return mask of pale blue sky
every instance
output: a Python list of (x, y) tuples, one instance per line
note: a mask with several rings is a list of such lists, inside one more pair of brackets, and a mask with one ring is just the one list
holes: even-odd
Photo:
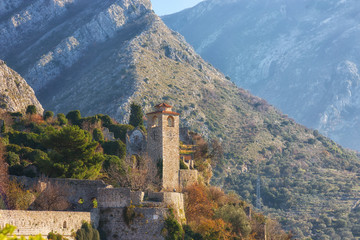
[(202, 0), (151, 0), (153, 8), (156, 14), (160, 16), (169, 14), (177, 12), (182, 10), (186, 8), (189, 8), (194, 6), (198, 3), (204, 1)]

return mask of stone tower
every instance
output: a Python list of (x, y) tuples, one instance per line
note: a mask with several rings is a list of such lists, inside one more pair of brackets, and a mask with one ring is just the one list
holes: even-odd
[(179, 114), (172, 111), (172, 106), (164, 103), (155, 106), (155, 111), (147, 114), (148, 123), (147, 126), (147, 148), (148, 156), (157, 164), (159, 160), (162, 161), (162, 186), (163, 190), (173, 191), (174, 189), (179, 190), (179, 173), (180, 169), (179, 158)]

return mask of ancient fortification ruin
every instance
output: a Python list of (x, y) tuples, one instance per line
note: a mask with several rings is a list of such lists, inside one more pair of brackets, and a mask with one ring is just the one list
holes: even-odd
[[(162, 192), (151, 192), (133, 191), (128, 188), (115, 188), (100, 181), (64, 179), (51, 179), (45, 182), (40, 179), (34, 179), (23, 177), (17, 178), (27, 187), (40, 185), (43, 190), (52, 185), (61, 186), (67, 189), (68, 194), (67, 198), (71, 205), (72, 211), (57, 212), (53, 211), (24, 211), (0, 210), (0, 229), (7, 223), (17, 226), (16, 234), (27, 236), (39, 233), (46, 236), (51, 231), (59, 233), (71, 239), (74, 232), (80, 228), (82, 221), (90, 222), (99, 229), (100, 233), (109, 240), (126, 239), (163, 239), (164, 221), (169, 212), (169, 207), (173, 208), (180, 221), (185, 221), (184, 204), (183, 194), (178, 192), (185, 186), (197, 182), (197, 171), (192, 169), (186, 170), (180, 169), (179, 136), (179, 113), (173, 112), (171, 106), (164, 103), (155, 106), (155, 111), (147, 114), (147, 136), (139, 127), (127, 134), (127, 157), (148, 157), (162, 171), (161, 184)], [(131, 223), (125, 220), (123, 212), (130, 208), (135, 212), (135, 216)], [(93, 205), (95, 201), (97, 206)]]

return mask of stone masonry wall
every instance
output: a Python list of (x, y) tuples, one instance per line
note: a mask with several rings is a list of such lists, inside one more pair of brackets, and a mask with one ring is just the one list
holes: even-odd
[(180, 193), (172, 192), (151, 192), (149, 193), (148, 194), (148, 198), (153, 201), (160, 202), (162, 203), (162, 206), (168, 208), (172, 208), (175, 212), (175, 214), (178, 218), (178, 220), (184, 223), (186, 222), (184, 206), (184, 194)]
[[(47, 186), (47, 184), (53, 184), (56, 186), (63, 188), (67, 192), (67, 196), (68, 200), (72, 205), (72, 210), (81, 211), (89, 211), (93, 208), (93, 204), (92, 200), (98, 196), (98, 188), (105, 188), (107, 185), (103, 181), (87, 180), (63, 179), (55, 179), (51, 178), (45, 179), (37, 178), (19, 177), (15, 178), (22, 183), (26, 188), (34, 188), (39, 182), (44, 190)], [(83, 204), (79, 204), (80, 199), (82, 199)]]
[(135, 215), (132, 223), (128, 225), (126, 223), (124, 220), (124, 208), (104, 208), (100, 209), (100, 216), (99, 229), (102, 239), (111, 240), (164, 240), (163, 234), (164, 225), (164, 221), (168, 213), (168, 209), (164, 208), (154, 208), (134, 207)]
[(101, 188), (103, 189), (98, 189), (98, 204), (99, 208), (109, 207), (111, 208), (115, 208), (129, 206), (131, 198), (130, 193), (130, 189), (128, 188)]
[(96, 220), (97, 216), (90, 216), (93, 214), (89, 212), (76, 212), (34, 211), (3, 210), (0, 210), (0, 228), (4, 227), (6, 224), (10, 224), (16, 226), (17, 228), (14, 233), (18, 236), (22, 235), (26, 237), (33, 235), (42, 234), (45, 238), (49, 232), (53, 231), (61, 234), (68, 238), (72, 239), (71, 234), (81, 228), (82, 222), (84, 221), (91, 222), (92, 218)]
[[(162, 117), (163, 124), (162, 129), (163, 135), (162, 133), (163, 149), (163, 186), (164, 190), (173, 191), (174, 189), (179, 190), (179, 174), (180, 166), (179, 143), (180, 139), (179, 138), (179, 116), (169, 115), (164, 114)], [(167, 123), (169, 117), (173, 117), (174, 121), (174, 127), (169, 127)]]
[(198, 182), (198, 171), (196, 170), (189, 170), (184, 169), (180, 170), (180, 186), (182, 189), (187, 187), (188, 186)]

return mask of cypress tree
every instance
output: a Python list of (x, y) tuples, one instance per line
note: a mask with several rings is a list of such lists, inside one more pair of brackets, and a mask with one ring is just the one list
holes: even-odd
[[(4, 120), (3, 122), (2, 120), (2, 125), (0, 131), (0, 133), (5, 133), (6, 129)], [(1, 121), (0, 119), (0, 123), (1, 125)]]
[(131, 105), (131, 111), (130, 115), (129, 124), (135, 127), (142, 126), (144, 125), (143, 120), (143, 114), (141, 106), (137, 104), (133, 103)]

